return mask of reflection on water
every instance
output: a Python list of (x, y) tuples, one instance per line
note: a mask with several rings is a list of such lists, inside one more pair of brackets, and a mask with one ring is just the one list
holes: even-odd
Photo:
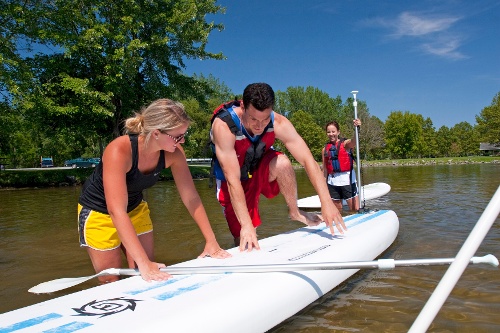
[[(398, 259), (429, 258), (442, 258), (455, 256), (499, 185), (500, 164), (398, 167), (371, 167), (363, 170), (363, 183), (385, 182), (391, 185), (391, 192), (386, 196), (366, 203), (371, 208), (395, 210), (400, 220), (400, 232), (394, 243), (382, 257)], [(0, 190), (0, 300), (0, 313), (96, 285), (96, 279), (67, 290), (48, 295), (33, 295), (27, 292), (29, 288), (41, 282), (63, 277), (85, 276), (94, 274), (86, 252), (79, 248), (76, 230), (76, 204), (80, 189), (76, 187), (45, 189)], [(447, 266), (400, 268), (390, 271), (364, 270), (273, 330), (277, 332), (406, 332), (413, 322), (446, 270)], [(497, 332), (500, 327), (500, 282), (498, 269), (488, 266), (471, 266), (465, 272), (430, 328), (430, 332)], [(149, 202), (155, 227), (156, 260), (170, 264), (194, 258), (201, 253), (204, 245), (202, 236), (180, 200), (173, 182), (163, 182), (147, 191), (146, 198)], [(286, 206), (282, 196), (272, 200), (262, 199), (261, 210), (264, 223), (258, 230), (260, 239), (302, 226), (288, 219)], [(232, 248), (232, 238), (228, 230), (219, 205), (205, 179), (195, 182), (204, 202), (220, 245), (225, 248)], [(476, 255), (493, 254), (500, 257), (500, 227), (497, 219)], [(313, 195), (313, 190), (303, 170), (298, 170), (299, 197)]]

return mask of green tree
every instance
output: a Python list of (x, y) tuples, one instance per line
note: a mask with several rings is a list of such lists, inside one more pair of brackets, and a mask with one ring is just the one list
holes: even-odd
[(17, 92), (21, 88), (21, 83), (29, 82), (31, 76), (31, 72), (24, 62), (19, 50), (26, 52), (31, 52), (30, 44), (20, 38), (25, 24), (23, 18), (22, 7), (17, 0), (2, 0), (0, 3), (0, 92), (6, 101), (10, 100), (9, 92)]
[(235, 96), (231, 89), (223, 82), (211, 75), (207, 77), (201, 75), (196, 77), (202, 85), (206, 86), (206, 90), (203, 103), (193, 98), (183, 101), (186, 110), (192, 121), (184, 146), (187, 157), (206, 157), (211, 156), (211, 152), (209, 148), (209, 133), (211, 126), (211, 117), (216, 107), (225, 102), (232, 100)]
[[(298, 133), (305, 141), (314, 157), (316, 161), (321, 161), (322, 157), (321, 152), (324, 145), (327, 139), (325, 132), (320, 126), (316, 124), (311, 114), (307, 112), (300, 110), (296, 110), (290, 119), (290, 121), (294, 126)], [(280, 150), (285, 152), (289, 158), (293, 159), (290, 153), (284, 147), (280, 141), (276, 145), (279, 151)]]
[(438, 129), (437, 134), (437, 139), (438, 143), (437, 148), (437, 152), (438, 156), (443, 157), (447, 157), (451, 156), (451, 151), (452, 147), (453, 139), (451, 132), (451, 131), (448, 127), (443, 125)]
[(206, 78), (203, 74), (197, 75), (196, 74), (192, 76), (201, 84), (205, 85), (206, 88), (205, 91), (204, 101), (208, 101), (213, 100), (216, 105), (219, 105), (225, 102), (235, 99), (236, 96), (232, 90), (222, 81), (211, 74), (209, 74)]
[(500, 144), (500, 91), (494, 97), (490, 106), (483, 108), (480, 114), (476, 116), (477, 128), (480, 137), (480, 141), (483, 142), (496, 144)]
[(422, 116), (420, 115), (413, 114), (408, 111), (403, 112), (399, 111), (392, 111), (385, 123), (385, 139), (388, 151), (390, 152), (393, 158), (410, 158), (414, 156), (418, 150), (422, 135)]
[(427, 118), (423, 119), (422, 134), (422, 139), (420, 155), (423, 157), (436, 157), (438, 153), (437, 135), (431, 119)]
[(455, 156), (463, 156), (478, 155), (479, 151), (479, 139), (477, 135), (475, 135), (475, 130), (473, 126), (467, 122), (462, 122), (457, 124), (450, 129), (452, 140), (451, 150)]
[(207, 156), (208, 152), (206, 150), (208, 144), (209, 128), (207, 124), (209, 116), (201, 106), (197, 100), (192, 99), (182, 101), (187, 112), (192, 121), (188, 131), (183, 147), (188, 158)]
[(0, 122), (2, 125), (2, 129), (0, 132), (0, 155), (5, 155), (10, 151), (9, 142), (10, 142), (9, 138), (12, 132), (14, 132), (17, 121), (16, 122), (15, 116), (10, 111), (10, 106), (4, 102), (0, 102)]
[(326, 93), (316, 88), (310, 86), (306, 88), (302, 87), (288, 87), (285, 92), (278, 91), (276, 94), (276, 100), (275, 111), (289, 118), (290, 119), (294, 113), (300, 110), (309, 114), (312, 116), (315, 123), (320, 126), (324, 126), (328, 122), (339, 118), (340, 114), (340, 110), (342, 102), (340, 97), (333, 99)]
[[(56, 126), (66, 127), (68, 123), (79, 124), (82, 132), (94, 131), (97, 138), (109, 132), (119, 136), (122, 120), (145, 104), (160, 97), (179, 99), (194, 98), (201, 102), (206, 94), (206, 86), (195, 78), (184, 75), (185, 59), (224, 59), (223, 54), (205, 51), (209, 33), (215, 29), (222, 30), (222, 25), (206, 21), (206, 15), (225, 12), (223, 8), (215, 4), (215, 0), (158, 1), (108, 0), (27, 1), (4, 0), (0, 8), (0, 56), (2, 60), (0, 70), (3, 87), (8, 91), (10, 104), (33, 118), (56, 120), (47, 131), (53, 131)], [(79, 117), (85, 121), (75, 122)]]
[(371, 116), (367, 113), (362, 112), (358, 114), (362, 123), (362, 125), (359, 130), (359, 141), (360, 147), (359, 151), (360, 157), (366, 160), (371, 159), (383, 159), (383, 149), (385, 145), (384, 138), (384, 123), (378, 118), (374, 116)]
[[(376, 117), (370, 115), (368, 107), (366, 102), (361, 100), (357, 100), (357, 117), (361, 120), (362, 124), (358, 131), (359, 139), (359, 150), (360, 158), (368, 159), (373, 154), (376, 152), (380, 153), (380, 149), (384, 146), (384, 139), (383, 122)], [(355, 129), (353, 125), (353, 120), (355, 116), (355, 112), (353, 104), (354, 100), (352, 97), (349, 97), (342, 106), (338, 121), (341, 128), (341, 133), (343, 137), (350, 138), (355, 138)]]
[[(355, 112), (353, 104), (354, 100), (353, 97), (348, 97), (345, 102), (340, 105), (339, 111), (337, 117), (333, 119), (337, 121), (342, 129), (345, 136), (350, 136), (352, 132), (350, 131), (353, 129), (352, 122), (355, 117)], [(357, 110), (358, 116), (362, 121), (367, 119), (369, 116), (368, 108), (366, 102), (357, 99)]]

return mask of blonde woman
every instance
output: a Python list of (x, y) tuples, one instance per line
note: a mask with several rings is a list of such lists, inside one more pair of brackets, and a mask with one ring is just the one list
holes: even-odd
[[(170, 167), (182, 201), (198, 225), (206, 241), (204, 249), (199, 257), (210, 256), (216, 258), (227, 258), (231, 255), (219, 247), (203, 205), (194, 185), (181, 144), (183, 143), (190, 121), (182, 104), (168, 99), (158, 99), (125, 122), (125, 134), (110, 142), (103, 154), (102, 160), (84, 185), (79, 199), (78, 210), (78, 227), (81, 247), (86, 247), (96, 273), (108, 268), (121, 267), (121, 251), (125, 253), (129, 268), (137, 267), (143, 279), (147, 281), (159, 281), (168, 279), (171, 275), (159, 270), (166, 265), (154, 261), (153, 227), (147, 203), (143, 199), (143, 190), (156, 184), (162, 169)], [(117, 276), (100, 276), (100, 282), (111, 282), (117, 280)]]

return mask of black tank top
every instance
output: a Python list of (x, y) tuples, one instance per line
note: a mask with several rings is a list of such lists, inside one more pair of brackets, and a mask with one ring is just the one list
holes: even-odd
[[(158, 181), (160, 173), (165, 167), (164, 151), (161, 150), (157, 166), (154, 171), (146, 175), (142, 174), (138, 167), (138, 139), (137, 135), (129, 135), (132, 151), (132, 166), (126, 175), (126, 181), (128, 196), (127, 212), (131, 211), (139, 205), (143, 199), (143, 190), (152, 186)], [(83, 187), (80, 195), (79, 202), (82, 206), (102, 213), (108, 214), (104, 193), (103, 178), (103, 163), (102, 159), (91, 175), (86, 181)]]

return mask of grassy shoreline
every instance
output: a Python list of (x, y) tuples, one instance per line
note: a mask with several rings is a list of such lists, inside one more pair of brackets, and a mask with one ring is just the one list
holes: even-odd
[[(25, 188), (72, 186), (83, 184), (92, 172), (93, 168), (81, 168), (79, 169), (53, 169), (21, 170), (4, 170), (0, 171), (0, 189)], [(473, 157), (433, 158), (411, 159), (361, 161), (362, 167), (393, 166), (419, 166), (463, 164), (472, 164), (491, 163), (500, 164), (500, 156), (491, 157), (489, 156), (477, 156)], [(189, 166), (193, 178), (197, 179), (208, 178), (210, 171), (210, 165), (205, 166)], [(164, 169), (159, 177), (161, 181), (173, 180), (170, 169)], [(303, 168), (299, 165), (294, 165), (294, 168)]]
[(426, 165), (433, 165), (456, 164), (470, 164), (493, 163), (500, 163), (500, 156), (473, 156), (471, 157), (453, 157), (431, 158), (409, 159), (382, 160), (368, 161), (361, 161), (362, 166), (403, 166)]
[[(91, 168), (78, 168), (76, 169), (50, 169), (20, 170), (10, 169), (0, 171), (0, 189), (27, 188), (57, 187), (82, 185), (95, 169)], [(210, 166), (189, 166), (193, 179), (208, 178), (210, 171)], [(164, 169), (160, 175), (160, 181), (174, 180), (170, 169)]]

